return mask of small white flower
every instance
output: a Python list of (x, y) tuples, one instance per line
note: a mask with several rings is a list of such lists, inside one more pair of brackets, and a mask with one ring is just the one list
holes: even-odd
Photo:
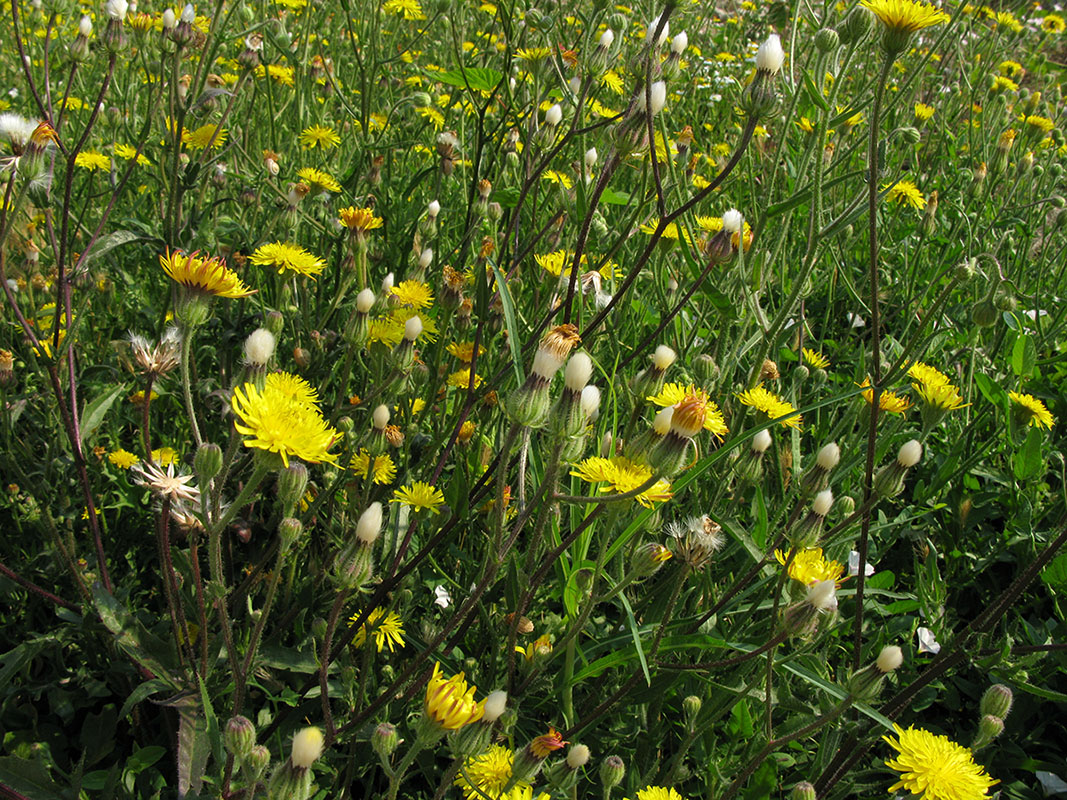
[[(849, 573), (852, 576), (858, 576), (859, 570), (859, 551), (851, 551), (849, 557), (848, 563)], [(870, 576), (874, 574), (875, 570), (874, 566), (868, 561), (865, 562), (865, 576)]]
[(437, 585), (433, 591), (435, 596), (434, 603), (443, 609), (447, 609), (452, 602), (452, 598), (448, 590), (443, 585)]
[(866, 323), (860, 316), (851, 312), (847, 312), (846, 317), (849, 327), (855, 329), (864, 327)]
[(671, 42), (671, 49), (673, 53), (679, 56), (684, 52), (688, 44), (688, 38), (686, 32), (683, 31), (674, 37)]
[(936, 655), (940, 652), (941, 646), (937, 641), (933, 633), (930, 629), (923, 627), (919, 627), (916, 632), (919, 640), (919, 653), (931, 653)]
[(436, 200), (429, 202), (427, 209), (427, 214), (430, 219), (436, 219), (441, 209), (441, 204)]

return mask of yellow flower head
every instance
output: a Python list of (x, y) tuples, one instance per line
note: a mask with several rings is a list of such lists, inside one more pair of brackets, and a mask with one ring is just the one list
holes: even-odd
[(1006, 91), (1016, 92), (1019, 90), (1019, 86), (1016, 82), (1002, 75), (993, 77), (990, 89), (994, 93), (1007, 90)]
[[(403, 636), (404, 632), (402, 621), (395, 612), (386, 612), (379, 608), (375, 608), (368, 614), (366, 619), (357, 631), (352, 641), (353, 647), (362, 648), (368, 639), (368, 632), (374, 637), (377, 652), (381, 652), (386, 645), (390, 651), (394, 653), (394, 646), (405, 647)], [(350, 618), (350, 622), (355, 623), (361, 614), (357, 613)]]
[(945, 383), (943, 384), (913, 384), (916, 393), (925, 405), (944, 411), (957, 410), (966, 405), (957, 387), (951, 384)]
[[(450, 374), (446, 380), (447, 385), (453, 387), (466, 390), (470, 386), (471, 376), (471, 370), (468, 368)], [(474, 387), (478, 388), (483, 381), (481, 376), (474, 374)]]
[(339, 210), (339, 222), (355, 234), (361, 234), (373, 229), (381, 228), (383, 224), (382, 218), (375, 216), (371, 208), (359, 208), (351, 206)]
[(411, 484), (400, 488), (394, 491), (394, 495), (389, 503), (400, 503), (411, 506), (416, 510), (428, 509), (435, 514), (439, 513), (438, 506), (444, 504), (445, 500), (441, 490), (421, 481), (416, 481)]
[(896, 757), (885, 762), (888, 767), (900, 773), (898, 782), (888, 789), (891, 794), (901, 789), (922, 800), (972, 800), (988, 796), (988, 789), (1000, 782), (993, 779), (975, 762), (971, 751), (945, 737), (911, 727), (907, 729), (894, 725), (897, 737), (884, 736), (883, 740), (899, 752)]
[(442, 675), (439, 661), (434, 668), (433, 674), (427, 686), (424, 705), (424, 711), (427, 718), (445, 730), (453, 731), (481, 719), (484, 713), (485, 700), (478, 702), (474, 701), (475, 685), (468, 686), (462, 672), (447, 679)]
[(314, 168), (307, 167), (298, 170), (297, 175), (300, 180), (308, 186), (316, 194), (327, 192), (337, 193), (341, 191), (341, 186), (332, 176), (325, 172)]
[(391, 456), (387, 452), (372, 458), (367, 450), (363, 449), (351, 459), (350, 469), (360, 477), (366, 478), (369, 472), (373, 471), (372, 482), (379, 485), (386, 485), (392, 483), (396, 474), (396, 466)]
[(706, 392), (692, 384), (685, 385), (678, 383), (670, 382), (665, 384), (658, 394), (645, 397), (648, 401), (661, 407), (678, 406), (688, 396), (699, 398), (705, 405), (705, 412), (703, 420), (703, 428), (711, 433), (720, 440), (729, 433), (723, 414), (716, 403), (710, 400)]
[(923, 122), (928, 121), (935, 114), (935, 108), (924, 103), (919, 102), (914, 104), (914, 111), (915, 117), (918, 121)]
[(110, 170), (111, 165), (111, 161), (110, 157), (95, 151), (82, 151), (77, 154), (75, 158), (75, 166), (83, 168), (89, 171), (93, 171), (97, 170), (106, 171)]
[(779, 421), (781, 425), (799, 429), (802, 424), (802, 417), (792, 404), (782, 399), (759, 384), (752, 389), (737, 394), (738, 400), (744, 405), (753, 407), (767, 415), (770, 420)]
[(1015, 404), (1016, 411), (1020, 418), (1030, 426), (1051, 428), (1055, 421), (1053, 416), (1042, 401), (1029, 394), (1024, 394), (1013, 391), (1009, 393), (1009, 397)]
[(507, 793), (503, 791), (512, 778), (514, 753), (504, 745), (492, 744), (485, 752), (467, 759), (463, 771), (454, 779), (454, 785), (459, 786), (467, 800), (477, 800), (485, 795), (502, 800), (523, 800), (532, 796), (531, 785), (525, 781), (518, 781)]
[[(883, 390), (879, 396), (879, 405), (880, 411), (902, 415), (911, 407), (912, 403), (906, 398), (902, 397), (891, 391)], [(868, 376), (863, 383), (858, 385), (866, 389), (861, 393), (869, 406), (873, 403), (873, 390)]]
[(636, 800), (683, 800), (683, 797), (672, 787), (649, 786), (636, 792)]
[(151, 460), (161, 467), (166, 467), (177, 462), (178, 455), (177, 451), (170, 447), (163, 447), (151, 451)]
[[(470, 363), (473, 357), (474, 351), (474, 347), (473, 342), (467, 341), (462, 342), (452, 342), (446, 348), (449, 353), (464, 363)], [(485, 348), (479, 345), (478, 352), (479, 357), (485, 353)]]
[(299, 142), (304, 149), (312, 149), (317, 147), (324, 150), (335, 147), (341, 143), (340, 137), (332, 128), (319, 125), (314, 125), (306, 128), (302, 131), (298, 139)]
[(108, 458), (109, 462), (120, 469), (128, 469), (139, 461), (137, 456), (123, 449), (119, 449), (109, 453)]
[[(588, 458), (577, 464), (571, 474), (590, 483), (603, 483), (599, 491), (604, 494), (615, 493), (622, 494), (636, 489), (648, 481), (652, 474), (648, 467), (621, 456), (615, 456), (609, 459), (594, 457)], [(673, 497), (670, 483), (660, 478), (650, 488), (633, 498), (645, 508), (653, 508), (655, 502), (665, 502)]]
[(862, 0), (861, 4), (873, 12), (888, 30), (897, 33), (913, 33), (922, 29), (949, 21), (949, 15), (932, 5), (914, 0)]
[(336, 464), (337, 458), (328, 451), (341, 435), (326, 422), (317, 406), (292, 393), (287, 387), (294, 385), (283, 379), (296, 377), (281, 372), (282, 380), (276, 383), (266, 382), (262, 391), (253, 383), (247, 383), (242, 387), (235, 388), (231, 405), (238, 419), (234, 426), (237, 432), (246, 435), (245, 446), (278, 454), (286, 467), (292, 456), (311, 463), (327, 462)]
[(904, 204), (910, 205), (917, 210), (922, 210), (926, 205), (926, 200), (922, 193), (912, 181), (899, 181), (888, 187), (888, 192), (886, 196), (886, 202), (894, 202), (899, 205)]
[(260, 246), (249, 259), (255, 265), (275, 267), (280, 275), (288, 271), (309, 277), (313, 277), (322, 272), (326, 265), (325, 261), (315, 256), (302, 247), (289, 243), (276, 242)]
[(908, 376), (920, 384), (927, 386), (945, 385), (950, 383), (949, 377), (933, 367), (922, 362), (913, 362), (908, 369)]
[(1048, 14), (1042, 19), (1041, 27), (1042, 31), (1049, 34), (1060, 34), (1067, 30), (1067, 21), (1061, 16), (1057, 14)]
[(235, 299), (250, 296), (255, 291), (244, 285), (238, 276), (224, 264), (220, 258), (208, 256), (201, 257), (196, 254), (187, 255), (178, 251), (169, 251), (159, 257), (161, 266), (169, 277), (192, 292)]
[(402, 305), (418, 308), (423, 308), (431, 306), (434, 298), (432, 291), (428, 285), (416, 280), (405, 280), (392, 287), (392, 293)]
[[(844, 566), (835, 560), (824, 559), (822, 548), (810, 548), (796, 553), (788, 571), (789, 577), (807, 586), (813, 583), (825, 580), (832, 580), (839, 584), (844, 573)], [(784, 566), (787, 561), (787, 554), (776, 548), (774, 555), (778, 562)]]
[(817, 369), (827, 369), (830, 365), (830, 361), (821, 352), (817, 352), (809, 348), (803, 348), (802, 353), (804, 361), (810, 366)]

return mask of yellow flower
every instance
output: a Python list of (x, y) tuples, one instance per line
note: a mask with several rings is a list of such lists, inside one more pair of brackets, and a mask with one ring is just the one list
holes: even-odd
[(435, 514), (439, 513), (438, 506), (444, 504), (445, 500), (441, 490), (421, 481), (415, 482), (395, 490), (390, 503), (399, 503), (413, 507), (416, 511), (426, 509)]
[(315, 256), (300, 246), (289, 243), (275, 242), (263, 245), (256, 250), (249, 259), (254, 265), (275, 267), (280, 275), (287, 270), (306, 276), (313, 277), (322, 272), (326, 265), (325, 261)]
[(601, 83), (615, 94), (622, 94), (624, 90), (624, 86), (622, 78), (613, 70), (608, 70), (600, 79)]
[[(366, 643), (369, 633), (374, 637), (376, 648), (379, 653), (388, 645), (390, 653), (394, 652), (394, 645), (401, 647), (405, 646), (403, 637), (404, 631), (401, 619), (395, 612), (386, 612), (379, 608), (375, 608), (368, 614), (366, 619), (357, 631), (352, 641), (353, 646), (360, 648)], [(361, 614), (357, 613), (350, 617), (350, 622), (354, 624)]]
[(571, 178), (564, 173), (554, 170), (545, 170), (541, 176), (542, 180), (546, 180), (553, 183), (562, 185), (565, 189), (571, 189), (573, 185)]
[(563, 741), (560, 733), (550, 726), (548, 733), (535, 737), (531, 742), (528, 749), (538, 758), (545, 759), (552, 753), (563, 748), (569, 742)]
[(886, 198), (886, 202), (895, 202), (899, 205), (905, 203), (911, 206), (917, 210), (922, 210), (926, 204), (926, 200), (921, 191), (910, 181), (900, 181), (888, 187), (882, 187), (889, 189)]
[(916, 393), (925, 405), (943, 411), (958, 410), (966, 405), (957, 387), (945, 382), (944, 384), (913, 384)]
[(138, 165), (151, 165), (151, 161), (147, 157), (142, 154), (138, 154), (136, 148), (132, 146), (124, 144), (116, 144), (112, 147), (115, 154), (125, 160), (131, 160), (136, 156)]
[(297, 174), (298, 178), (310, 187), (313, 192), (317, 194), (325, 192), (331, 192), (336, 193), (341, 191), (341, 186), (332, 176), (325, 172), (314, 168), (307, 167), (298, 170)]
[(217, 125), (206, 124), (193, 131), (183, 130), (182, 135), (182, 141), (190, 147), (196, 149), (204, 149), (210, 145), (212, 149), (218, 149), (225, 144), (228, 132), (224, 129), (219, 129)]
[(909, 366), (907, 375), (920, 384), (930, 386), (942, 385), (950, 383), (949, 377), (933, 367), (922, 362), (914, 362)]
[(383, 221), (380, 217), (375, 216), (371, 208), (360, 208), (349, 206), (338, 211), (340, 223), (354, 233), (361, 233), (382, 227)]
[[(384, 453), (373, 458), (373, 472), (372, 483), (380, 485), (384, 485), (392, 483), (396, 473), (395, 463), (389, 454)], [(364, 449), (354, 456), (350, 464), (350, 469), (359, 476), (365, 478), (371, 468), (371, 457), (368, 450)]]
[(535, 47), (531, 48), (520, 48), (514, 53), (517, 59), (529, 62), (537, 62), (545, 59), (551, 56), (552, 50), (547, 47)]
[(1038, 115), (1027, 115), (1024, 120), (1027, 125), (1044, 133), (1048, 133), (1052, 131), (1055, 126), (1054, 120)]
[[(883, 390), (879, 396), (879, 406), (880, 410), (885, 412), (899, 415), (903, 415), (912, 405), (909, 400), (896, 394), (895, 392)], [(868, 376), (862, 384), (856, 384), (862, 387), (871, 387), (866, 389), (861, 393), (869, 406), (873, 403), (873, 390)]]
[(78, 153), (75, 159), (75, 165), (91, 172), (96, 170), (107, 171), (111, 169), (111, 161), (110, 157), (95, 151), (83, 151)]
[(523, 800), (531, 795), (531, 786), (528, 782), (519, 780), (507, 793), (503, 791), (511, 779), (513, 770), (514, 753), (504, 745), (493, 744), (484, 752), (479, 755), (467, 758), (463, 771), (454, 779), (454, 785), (459, 786), (467, 800), (477, 800), (485, 795), (497, 800)]
[(128, 469), (139, 461), (137, 456), (123, 449), (119, 449), (109, 453), (108, 458), (109, 462), (120, 469)]
[(658, 394), (646, 397), (649, 402), (662, 407), (676, 406), (688, 396), (696, 397), (705, 404), (705, 415), (703, 425), (704, 429), (715, 435), (720, 441), (729, 431), (724, 416), (716, 403), (710, 399), (706, 392), (692, 384), (685, 385), (671, 382), (665, 384)]
[(988, 796), (988, 789), (1000, 782), (993, 779), (975, 762), (971, 751), (945, 737), (911, 727), (905, 730), (900, 725), (893, 725), (898, 738), (883, 736), (884, 740), (900, 754), (884, 763), (900, 774), (898, 782), (888, 789), (891, 794), (901, 789), (922, 800), (973, 800)]
[[(446, 381), (447, 385), (465, 390), (469, 387), (471, 378), (471, 373), (469, 368), (452, 373), (449, 375)], [(474, 387), (478, 388), (483, 381), (481, 376), (474, 374)]]
[(817, 352), (809, 348), (803, 348), (802, 353), (804, 361), (809, 365), (817, 369), (827, 369), (830, 365), (830, 361), (821, 352)]
[(1042, 19), (1041, 28), (1043, 32), (1051, 34), (1062, 34), (1067, 27), (1067, 21), (1061, 16), (1057, 14), (1048, 14)]
[(169, 447), (163, 447), (151, 451), (151, 460), (161, 467), (166, 467), (177, 462), (178, 455), (177, 451)]
[(1001, 62), (998, 68), (1002, 75), (1013, 77), (1019, 76), (1023, 72), (1023, 68), (1021, 64), (1015, 61), (1009, 60)]
[[(473, 357), (474, 351), (474, 347), (473, 342), (466, 341), (464, 342), (452, 342), (445, 348), (449, 353), (464, 363), (470, 363)], [(479, 345), (478, 352), (479, 357), (485, 353), (485, 348)]]
[[(636, 794), (636, 800), (683, 800), (682, 796), (674, 789), (669, 787), (648, 786), (644, 789), (638, 790)], [(624, 799), (629, 800), (629, 798)]]
[(737, 394), (738, 400), (744, 405), (753, 407), (767, 415), (770, 420), (779, 421), (781, 425), (800, 429), (802, 424), (802, 416), (797, 413), (794, 406), (763, 387), (762, 382), (752, 389)]
[[(832, 580), (839, 584), (844, 571), (844, 566), (835, 560), (824, 559), (822, 548), (809, 548), (796, 553), (788, 571), (789, 577), (807, 586), (815, 582), (826, 580)], [(776, 548), (774, 554), (779, 563), (785, 566), (787, 559), (787, 554)]]
[[(615, 456), (609, 459), (594, 457), (588, 458), (576, 465), (570, 474), (590, 483), (605, 483), (599, 490), (602, 494), (614, 493), (622, 494), (633, 491), (648, 481), (653, 475), (648, 467), (621, 456)], [(656, 502), (665, 502), (673, 497), (670, 483), (660, 478), (650, 488), (633, 498), (645, 508), (652, 508)]]
[(257, 78), (263, 78), (268, 76), (278, 83), (291, 87), (294, 86), (294, 72), (293, 68), (285, 66), (284, 65), (260, 65), (256, 67), (254, 73)]
[(273, 392), (277, 392), (287, 399), (306, 405), (317, 405), (319, 401), (317, 392), (308, 381), (299, 376), (284, 372), (275, 372), (267, 375), (264, 381), (265, 389)]
[(337, 457), (327, 451), (340, 437), (337, 431), (328, 425), (317, 406), (288, 391), (285, 384), (265, 383), (262, 391), (253, 382), (234, 389), (231, 406), (238, 418), (235, 427), (236, 431), (248, 437), (244, 442), (245, 446), (278, 454), (287, 467), (291, 456), (312, 463), (326, 462), (336, 464)]
[(179, 251), (169, 252), (159, 257), (161, 267), (170, 278), (192, 292), (234, 299), (250, 296), (255, 291), (246, 286), (234, 272), (225, 266), (221, 258), (208, 256), (200, 257), (195, 254), (187, 255)]
[(1020, 33), (1023, 29), (1023, 25), (1010, 11), (999, 11), (995, 13), (994, 18), (997, 24), (1015, 33)]
[(919, 102), (914, 104), (914, 112), (916, 120), (923, 122), (927, 121), (935, 114), (935, 108), (924, 103)]
[(462, 672), (446, 679), (441, 674), (440, 664), (438, 661), (426, 689), (424, 708), (426, 717), (445, 730), (453, 731), (481, 719), (484, 713), (485, 700), (478, 702), (474, 701), (475, 685), (468, 686)]
[(1053, 416), (1041, 400), (1030, 395), (1012, 391), (1008, 393), (1010, 398), (1016, 405), (1017, 412), (1029, 426), (1051, 428), (1055, 421)]
[(810, 119), (802, 116), (795, 124), (803, 131), (807, 133), (813, 133), (815, 129), (814, 125)]
[(382, 11), (400, 16), (409, 21), (414, 21), (426, 19), (425, 15), (418, 0), (387, 0), (382, 7)]
[(340, 137), (332, 128), (315, 124), (308, 127), (303, 130), (298, 138), (300, 145), (305, 149), (312, 149), (317, 147), (323, 150), (330, 149), (339, 145), (341, 141)]
[(912, 33), (928, 27), (949, 21), (949, 15), (932, 5), (914, 0), (862, 0), (861, 4), (873, 12), (890, 31)]
[(402, 305), (418, 308), (429, 307), (433, 302), (433, 293), (428, 285), (415, 280), (404, 280), (392, 288), (392, 293)]

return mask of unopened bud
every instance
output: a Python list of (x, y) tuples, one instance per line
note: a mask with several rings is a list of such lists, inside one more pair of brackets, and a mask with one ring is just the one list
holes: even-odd
[(203, 443), (197, 450), (194, 460), (194, 470), (198, 478), (202, 483), (206, 483), (218, 475), (222, 468), (223, 454), (219, 445), (212, 443)]
[(980, 714), (985, 715), (991, 715), (1002, 719), (1006, 719), (1011, 709), (1013, 702), (1013, 692), (1008, 686), (1001, 684), (994, 684), (987, 689), (980, 700)]
[(278, 479), (278, 490), (279, 498), (286, 513), (290, 513), (297, 503), (304, 495), (308, 482), (308, 471), (305, 465), (296, 461), (291, 461), (288, 467), (280, 471)]
[(227, 752), (233, 756), (236, 763), (240, 764), (249, 756), (256, 742), (256, 732), (253, 723), (243, 716), (234, 716), (227, 723), (223, 735), (223, 741)]
[(387, 761), (399, 744), (399, 738), (396, 727), (390, 723), (384, 722), (377, 725), (372, 735), (371, 740), (372, 749), (383, 761)]
[(626, 769), (623, 760), (615, 755), (605, 758), (600, 767), (600, 779), (605, 791), (609, 790), (619, 784), (625, 776)]
[(361, 514), (356, 527), (356, 536), (358, 540), (368, 545), (373, 544), (380, 535), (383, 519), (383, 508), (381, 502), (374, 502)]

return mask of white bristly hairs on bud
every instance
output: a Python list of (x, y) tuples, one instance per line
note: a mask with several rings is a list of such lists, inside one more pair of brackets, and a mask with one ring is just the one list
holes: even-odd
[(768, 72), (772, 75), (779, 73), (783, 65), (785, 54), (781, 44), (780, 37), (776, 34), (771, 34), (758, 48), (756, 56), (756, 70)]
[(885, 675), (900, 667), (903, 661), (903, 656), (901, 648), (895, 645), (891, 645), (883, 648), (876, 660), (876, 668)]
[(324, 737), (322, 731), (315, 727), (309, 727), (302, 730), (295, 735), (292, 742), (291, 761), (294, 767), (308, 769), (322, 754), (324, 743)]
[(820, 611), (827, 611), (837, 609), (836, 585), (834, 580), (824, 580), (813, 583), (809, 588), (806, 597), (807, 602), (816, 609)]
[(737, 233), (741, 231), (743, 219), (741, 212), (735, 209), (729, 209), (724, 213), (722, 218), (723, 226), (723, 230), (728, 233)]
[(361, 514), (356, 527), (356, 537), (362, 542), (369, 545), (374, 543), (380, 535), (383, 521), (383, 508), (381, 502), (374, 502)]
[(817, 454), (816, 463), (821, 470), (829, 471), (835, 468), (839, 462), (841, 453), (839, 446), (836, 443), (832, 442), (823, 446)]
[(580, 405), (583, 413), (590, 422), (595, 422), (599, 414), (599, 408), (601, 400), (601, 393), (598, 387), (594, 385), (586, 385), (582, 391), (580, 401)]
[(105, 13), (112, 19), (121, 21), (125, 18), (128, 8), (128, 4), (127, 0), (107, 0), (105, 7)]
[(181, 22), (188, 24), (192, 24), (195, 20), (195, 9), (191, 3), (187, 3), (184, 7), (181, 14)]
[(591, 359), (586, 352), (578, 352), (571, 356), (564, 371), (565, 385), (572, 392), (581, 392), (587, 384), (592, 374), (593, 366)]
[(919, 441), (913, 439), (902, 445), (898, 452), (897, 459), (897, 463), (904, 468), (910, 468), (918, 464), (922, 456), (922, 446)]
[(687, 33), (684, 31), (674, 37), (671, 42), (671, 49), (673, 53), (680, 56), (688, 46), (688, 38)]
[(667, 369), (676, 361), (677, 355), (673, 349), (665, 345), (659, 345), (654, 352), (652, 356), (652, 361), (655, 368), (662, 371)]
[(562, 107), (557, 103), (550, 107), (545, 114), (545, 123), (550, 126), (557, 126), (562, 120)]
[(421, 269), (425, 269), (429, 267), (433, 260), (433, 250), (430, 248), (424, 248), (420, 254), (418, 264)]
[(566, 758), (566, 764), (571, 770), (576, 770), (586, 765), (590, 758), (590, 749), (585, 744), (577, 744), (571, 746), (568, 751)]
[(427, 207), (427, 214), (430, 219), (436, 219), (441, 209), (440, 201), (434, 200), (429, 203)]
[(664, 109), (666, 101), (666, 85), (664, 81), (655, 81), (649, 88), (649, 97), (651, 113), (654, 116)]
[(369, 288), (365, 288), (357, 294), (356, 301), (357, 312), (365, 314), (370, 311), (375, 301), (375, 295)]
[(601, 458), (609, 458), (614, 452), (614, 437), (612, 431), (608, 430), (603, 436), (600, 443), (599, 454)]
[(573, 76), (568, 83), (569, 88), (574, 95), (578, 95), (581, 88), (581, 78), (578, 76)]
[(762, 454), (768, 450), (772, 443), (772, 437), (768, 430), (764, 429), (756, 433), (752, 440), (752, 450), (756, 453)]
[(611, 29), (607, 29), (600, 37), (599, 42), (600, 46), (606, 49), (610, 49), (612, 46), (614, 41), (615, 35)]
[(833, 505), (834, 500), (832, 491), (828, 488), (816, 494), (813, 502), (812, 509), (815, 514), (821, 517), (826, 517)]
[(173, 9), (167, 8), (162, 15), (162, 25), (164, 30), (171, 30), (176, 27), (177, 21), (175, 13)]
[(259, 328), (247, 337), (244, 344), (244, 354), (246, 363), (256, 366), (265, 366), (273, 355), (276, 347), (276, 340), (272, 332), (264, 328)]
[(493, 723), (503, 715), (506, 710), (507, 694), (504, 690), (497, 690), (490, 693), (485, 700), (482, 721), (488, 723)]
[(598, 156), (597, 150), (594, 148), (589, 148), (584, 155), (584, 160), (587, 170), (591, 170), (597, 162)]
[(79, 25), (79, 34), (84, 37), (88, 38), (91, 34), (92, 30), (92, 22), (89, 16), (86, 15), (81, 18)]
[(423, 322), (419, 316), (413, 316), (406, 321), (405, 326), (404, 338), (409, 342), (414, 342), (423, 331)]
[(378, 405), (372, 414), (372, 423), (375, 429), (382, 430), (388, 425), (390, 417), (390, 410), (386, 404)]
[(389, 272), (382, 281), (381, 288), (383, 295), (389, 295), (395, 284), (395, 277), (393, 272)]
[[(660, 22), (660, 18), (658, 15), (654, 20), (649, 23), (648, 29), (646, 35), (646, 41), (651, 43), (653, 37)], [(669, 21), (664, 23), (662, 31), (656, 43), (659, 47), (665, 42), (669, 35)]]
[(659, 435), (665, 435), (670, 431), (674, 410), (673, 406), (668, 406), (659, 411), (654, 418), (652, 426), (655, 433)]

